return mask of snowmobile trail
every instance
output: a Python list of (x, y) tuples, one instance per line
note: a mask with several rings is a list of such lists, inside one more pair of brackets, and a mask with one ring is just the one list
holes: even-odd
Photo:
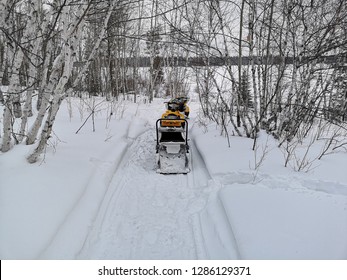
[[(77, 258), (82, 259), (196, 259), (203, 256), (204, 247), (196, 232), (198, 230), (194, 224), (193, 214), (199, 212), (205, 205), (208, 194), (203, 192), (209, 178), (204, 162), (197, 154), (192, 157), (192, 172), (186, 175), (164, 175), (156, 173), (155, 140), (154, 131), (150, 130), (143, 133), (133, 140), (122, 160), (112, 179), (97, 217)], [(192, 153), (197, 152), (193, 146)]]

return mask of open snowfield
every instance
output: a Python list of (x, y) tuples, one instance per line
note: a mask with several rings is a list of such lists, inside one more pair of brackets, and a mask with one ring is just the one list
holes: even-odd
[[(0, 259), (300, 259), (347, 259), (347, 153), (342, 149), (313, 162), (308, 172), (296, 172), (290, 167), (284, 168), (284, 156), (272, 138), (264, 134), (260, 136), (256, 152), (252, 151), (252, 139), (230, 136), (230, 149), (226, 138), (214, 124), (201, 125), (198, 102), (191, 98), (190, 136), (192, 172), (186, 175), (162, 175), (156, 173), (155, 150), (155, 122), (164, 109), (163, 100), (159, 99), (150, 104), (134, 104), (127, 100), (114, 106), (110, 117), (111, 105), (104, 102), (97, 106), (94, 133), (91, 119), (76, 133), (89, 114), (87, 105), (79, 100), (65, 101), (61, 107), (50, 143), (45, 154), (38, 163), (30, 165), (24, 159), (34, 147), (17, 144), (9, 153), (0, 153)], [(312, 152), (320, 151), (321, 147), (315, 147)], [(260, 161), (261, 155), (265, 155), (264, 161)]]

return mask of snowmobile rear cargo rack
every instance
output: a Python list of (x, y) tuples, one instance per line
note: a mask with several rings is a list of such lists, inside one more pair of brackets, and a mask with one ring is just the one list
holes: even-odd
[(174, 139), (177, 139), (177, 137), (173, 137), (170, 139), (169, 135), (162, 140), (164, 141), (160, 141), (160, 139), (158, 138), (164, 138), (159, 136), (159, 132), (162, 132), (171, 133), (172, 137), (175, 133), (181, 132), (184, 132), (185, 136), (183, 140), (187, 146), (188, 144), (188, 124), (187, 120), (183, 119), (178, 120), (181, 122), (183, 122), (184, 125), (180, 127), (170, 126), (160, 126), (160, 124), (159, 123), (164, 120), (164, 121), (168, 120), (164, 118), (161, 118), (156, 121), (156, 136), (157, 146), (159, 145), (159, 141), (160, 142), (182, 142)]
[(156, 145), (157, 163), (158, 165), (157, 172), (163, 174), (186, 174), (191, 171), (190, 164), (190, 157), (188, 141), (188, 124), (187, 120), (183, 119), (178, 119), (177, 121), (181, 122), (181, 126), (177, 126), (175, 123), (173, 126), (162, 126), (163, 122), (162, 121), (168, 119), (162, 118), (156, 121)]

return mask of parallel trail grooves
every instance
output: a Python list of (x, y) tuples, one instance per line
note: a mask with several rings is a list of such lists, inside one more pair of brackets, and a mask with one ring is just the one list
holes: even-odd
[[(194, 259), (198, 258), (197, 252), (203, 250), (195, 239), (192, 218), (193, 214), (199, 211), (204, 207), (206, 198), (200, 190), (206, 182), (201, 186), (195, 185), (196, 180), (193, 169), (188, 175), (162, 175), (156, 173), (154, 135), (153, 131), (147, 131), (134, 140), (130, 146), (113, 178), (101, 209), (90, 233), (78, 257), (82, 259)], [(196, 165), (201, 164), (201, 159), (196, 159)]]

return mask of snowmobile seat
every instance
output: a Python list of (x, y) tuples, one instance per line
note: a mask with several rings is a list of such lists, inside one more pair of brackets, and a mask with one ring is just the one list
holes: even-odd
[(185, 142), (184, 138), (183, 137), (181, 132), (177, 132), (165, 131), (167, 132), (162, 132), (161, 135), (159, 142)]

